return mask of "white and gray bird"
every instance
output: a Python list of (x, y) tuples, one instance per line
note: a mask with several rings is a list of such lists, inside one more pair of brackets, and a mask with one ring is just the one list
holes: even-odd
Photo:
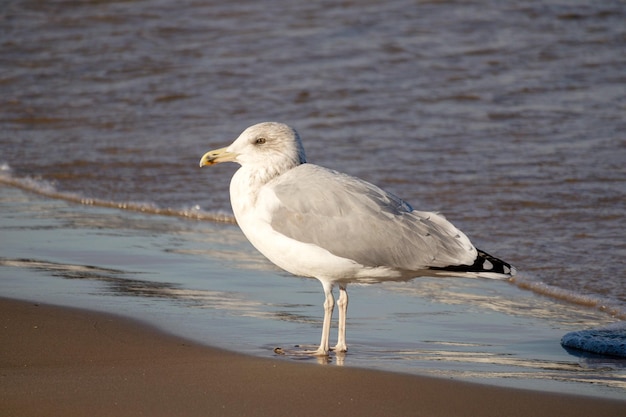
[(385, 281), (401, 281), (423, 276), (454, 276), (505, 279), (515, 275), (515, 270), (511, 265), (475, 248), (468, 237), (438, 213), (415, 210), (403, 200), (361, 179), (306, 162), (305, 154), (300, 137), (294, 129), (282, 123), (266, 122), (250, 126), (228, 147), (207, 152), (200, 160), (200, 167), (225, 162), (235, 162), (241, 165), (232, 178), (230, 185), (230, 199), (237, 223), (252, 245), (277, 266), (295, 275), (316, 278), (322, 283), (325, 296), (322, 334), (319, 348), (309, 354), (329, 355), (329, 336), (335, 301), (332, 290), (334, 286), (339, 286), (338, 311), (338, 339), (334, 351), (347, 352), (345, 332), (348, 301), (347, 286), (351, 283), (377, 283)]

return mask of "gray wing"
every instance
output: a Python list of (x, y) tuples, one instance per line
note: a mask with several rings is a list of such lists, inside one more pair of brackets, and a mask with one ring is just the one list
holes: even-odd
[(338, 256), (353, 260), (365, 266), (385, 266), (409, 271), (463, 264), (472, 264), (477, 252), (467, 237), (442, 216), (435, 213), (414, 211), (407, 203), (371, 184), (356, 178), (311, 164), (303, 164), (285, 173), (269, 184), (280, 203), (272, 213), (271, 224), (273, 229), (295, 240), (317, 245)]

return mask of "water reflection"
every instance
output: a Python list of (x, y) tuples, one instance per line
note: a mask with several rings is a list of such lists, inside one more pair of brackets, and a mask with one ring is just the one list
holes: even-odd
[(189, 307), (227, 310), (233, 314), (254, 317), (263, 317), (274, 316), (278, 319), (284, 321), (297, 316), (284, 313), (270, 313), (261, 309), (269, 304), (242, 298), (240, 294), (229, 292), (185, 289), (181, 284), (157, 282), (137, 279), (129, 277), (141, 273), (104, 268), (88, 265), (65, 264), (33, 259), (12, 259), (0, 258), (0, 266), (19, 268), (29, 268), (49, 273), (53, 276), (67, 279), (96, 281), (105, 285), (101, 292), (105, 295), (126, 296), (168, 300), (183, 303)]
[(359, 355), (377, 362), (384, 362), (387, 366), (400, 370), (415, 366), (420, 367), (420, 372), (442, 377), (466, 379), (496, 379), (539, 380), (590, 383), (626, 390), (626, 361), (598, 356), (595, 364), (585, 359), (581, 362), (548, 358), (543, 359), (530, 356), (522, 356), (513, 352), (497, 352), (492, 349), (496, 346), (480, 345), (469, 349), (451, 350), (446, 348), (448, 342), (428, 342), (426, 347), (408, 350), (404, 349), (384, 349), (368, 350), (367, 347), (359, 346)]

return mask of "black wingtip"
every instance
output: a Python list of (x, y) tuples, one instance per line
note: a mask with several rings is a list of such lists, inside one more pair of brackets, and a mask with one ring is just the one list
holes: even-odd
[(478, 254), (473, 264), (471, 265), (454, 265), (443, 267), (433, 267), (432, 270), (446, 271), (458, 273), (471, 273), (479, 275), (482, 273), (487, 274), (500, 274), (510, 276), (515, 275), (516, 271), (514, 267), (508, 263), (501, 260), (481, 250), (477, 249)]

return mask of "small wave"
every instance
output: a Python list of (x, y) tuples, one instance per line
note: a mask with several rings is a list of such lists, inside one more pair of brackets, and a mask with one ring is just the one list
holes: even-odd
[(535, 293), (555, 299), (562, 300), (574, 304), (596, 309), (604, 312), (615, 318), (622, 320), (626, 320), (626, 310), (623, 305), (617, 303), (595, 295), (585, 295), (569, 290), (550, 285), (533, 279), (527, 276), (523, 276), (517, 275), (509, 280), (522, 289), (529, 290)]
[(136, 202), (119, 202), (95, 198), (85, 197), (75, 193), (58, 191), (52, 183), (43, 179), (28, 177), (17, 177), (12, 174), (12, 170), (6, 162), (0, 165), (0, 184), (9, 186), (50, 198), (64, 200), (72, 203), (139, 212), (149, 214), (171, 216), (214, 222), (236, 224), (235, 218), (231, 214), (218, 212), (208, 212), (203, 210), (197, 205), (190, 207), (184, 207), (179, 209), (171, 208), (161, 208), (152, 203)]

